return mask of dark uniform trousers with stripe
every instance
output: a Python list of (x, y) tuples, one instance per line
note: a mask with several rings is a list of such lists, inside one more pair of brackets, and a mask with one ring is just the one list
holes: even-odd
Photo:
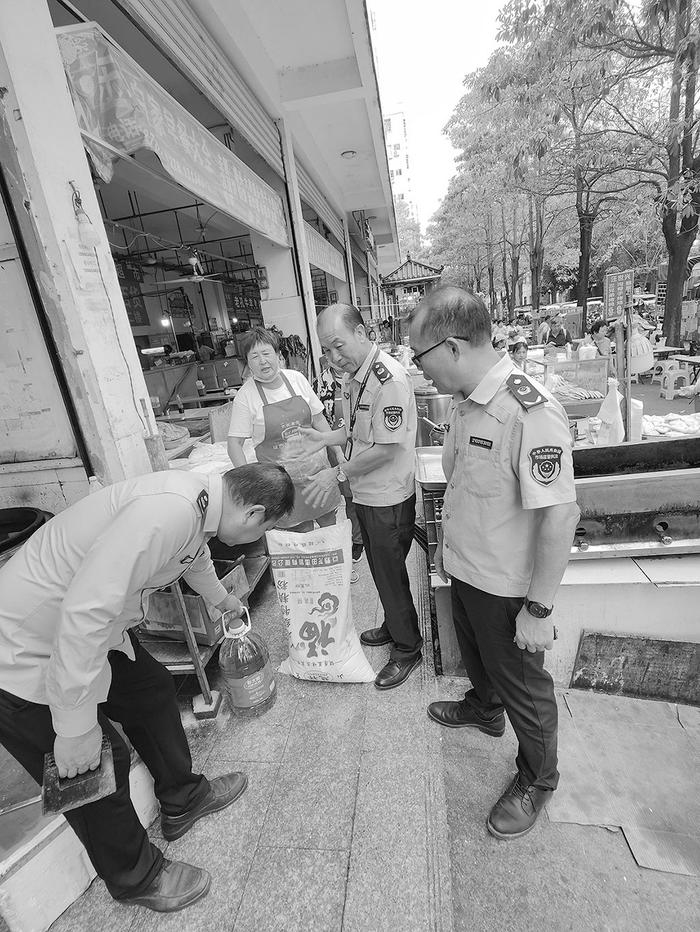
[(371, 573), (378, 591), (384, 614), (383, 630), (387, 631), (394, 642), (390, 654), (392, 660), (408, 660), (418, 655), (421, 650), (423, 642), (420, 632), (416, 609), (412, 598), (406, 564), (406, 560), (412, 544), (415, 521), (416, 495), (412, 496), (402, 503), (389, 506), (371, 506), (354, 503)]
[(556, 789), (559, 775), (557, 769), (557, 708), (552, 678), (544, 668), (544, 652), (531, 653), (518, 647), (514, 642), (517, 615), (523, 605), (523, 599), (496, 596), (482, 591), (460, 580), (452, 578), (452, 608), (454, 625), (463, 661), (473, 688), (466, 696), (466, 701), (483, 713), (491, 713), (505, 709), (519, 742), (516, 764), (526, 784), (552, 790)]
[[(154, 880), (163, 865), (163, 854), (150, 841), (132, 804), (129, 791), (130, 750), (111, 721), (118, 722), (153, 776), (155, 793), (165, 814), (176, 815), (195, 807), (209, 794), (209, 783), (204, 776), (193, 774), (191, 754), (180, 716), (172, 675), (141, 646), (133, 632), (129, 633), (135, 652), (135, 662), (119, 651), (110, 651), (108, 657), (112, 674), (112, 681), (107, 700), (98, 706), (98, 722), (112, 743), (117, 790), (112, 795), (65, 813), (65, 817), (84, 846), (97, 873), (105, 882), (110, 894), (117, 899), (141, 894)], [(24, 700), (0, 689), (0, 741), (39, 784), (42, 780), (44, 753), (53, 750), (55, 736), (49, 706)]]

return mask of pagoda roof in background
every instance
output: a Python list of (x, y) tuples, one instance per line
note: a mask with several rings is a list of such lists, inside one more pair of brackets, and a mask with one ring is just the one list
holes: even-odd
[(417, 283), (437, 280), (440, 278), (444, 265), (439, 268), (433, 267), (419, 261), (411, 259), (409, 252), (405, 261), (398, 268), (382, 278), (383, 285), (397, 285)]

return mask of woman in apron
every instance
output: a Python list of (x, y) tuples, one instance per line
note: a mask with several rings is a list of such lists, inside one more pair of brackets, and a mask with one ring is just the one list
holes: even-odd
[(320, 526), (334, 525), (341, 491), (333, 488), (321, 503), (313, 508), (306, 503), (303, 492), (309, 477), (328, 467), (329, 463), (326, 450), (299, 458), (299, 428), (312, 426), (322, 430), (327, 428), (322, 404), (303, 375), (295, 371), (281, 369), (278, 353), (279, 346), (276, 336), (260, 326), (243, 336), (240, 348), (250, 370), (250, 376), (241, 387), (233, 401), (228, 440), (228, 453), (235, 467), (247, 462), (243, 443), (252, 437), (257, 461), (277, 463), (287, 469), (295, 485), (296, 501), (294, 510), (278, 525), (288, 530), (305, 531), (312, 529), (314, 521)]

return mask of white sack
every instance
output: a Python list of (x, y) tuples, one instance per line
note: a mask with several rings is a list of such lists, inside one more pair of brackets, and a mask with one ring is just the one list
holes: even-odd
[(281, 664), (280, 671), (302, 679), (335, 682), (372, 682), (376, 677), (363, 651), (353, 623), (350, 594), (350, 580), (352, 565), (351, 522), (345, 519), (338, 524), (304, 533), (297, 533), (276, 529), (266, 534), (278, 599), (287, 628), (289, 641), (289, 657)]

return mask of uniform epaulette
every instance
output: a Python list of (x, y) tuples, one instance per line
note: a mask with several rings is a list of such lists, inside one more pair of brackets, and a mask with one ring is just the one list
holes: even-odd
[(513, 372), (508, 378), (506, 382), (506, 386), (524, 409), (528, 410), (545, 403), (546, 400), (535, 384), (522, 374)]
[(209, 497), (206, 491), (202, 490), (198, 496), (196, 502), (197, 505), (202, 517), (205, 517), (209, 501)]
[(392, 374), (382, 362), (378, 361), (372, 367), (373, 373), (382, 385), (393, 378)]

